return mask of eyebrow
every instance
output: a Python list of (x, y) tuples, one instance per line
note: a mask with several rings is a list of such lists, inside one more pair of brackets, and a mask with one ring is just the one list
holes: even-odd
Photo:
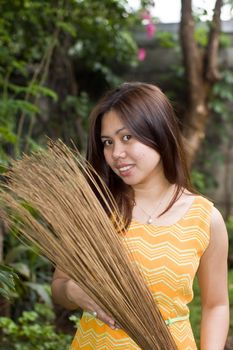
[[(116, 131), (114, 134), (115, 135), (119, 134), (120, 132), (126, 129), (126, 127), (123, 127), (117, 130)], [(109, 138), (109, 136), (101, 135), (101, 138)]]

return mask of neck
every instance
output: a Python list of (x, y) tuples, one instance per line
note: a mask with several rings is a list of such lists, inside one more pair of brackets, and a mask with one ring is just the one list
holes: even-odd
[(142, 202), (140, 201), (146, 202), (150, 202), (155, 203), (157, 198), (161, 197), (161, 193), (166, 192), (171, 186), (171, 185), (167, 179), (163, 177), (164, 178), (157, 179), (157, 180), (150, 183), (144, 184), (137, 184), (139, 185), (133, 187), (135, 201), (138, 202)]
[(134, 207), (132, 212), (133, 216), (139, 219), (139, 221), (145, 222), (149, 225), (159, 218), (160, 214), (164, 212), (167, 208), (175, 192), (176, 186), (171, 184), (167, 181), (162, 184), (158, 185), (155, 187), (148, 189), (134, 192)]

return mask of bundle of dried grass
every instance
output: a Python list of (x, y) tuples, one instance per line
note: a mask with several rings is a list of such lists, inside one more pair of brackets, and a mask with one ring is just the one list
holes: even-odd
[(13, 223), (18, 222), (18, 229), (22, 235), (36, 244), (47, 258), (61, 270), (68, 274), (104, 311), (113, 317), (116, 321), (141, 348), (147, 350), (157, 349), (164, 350), (176, 349), (175, 344), (166, 326), (141, 274), (131, 263), (130, 254), (123, 242), (123, 236), (116, 232), (122, 230), (122, 224), (116, 208), (114, 213), (115, 223), (111, 221), (97, 199), (88, 182), (94, 185), (108, 209), (112, 210), (104, 196), (111, 196), (107, 191), (103, 192), (98, 186), (93, 177), (93, 172), (78, 153), (74, 155), (63, 143), (57, 142), (44, 152), (35, 154), (30, 157), (26, 156), (20, 161), (14, 162), (13, 167), (9, 175), (9, 184), (2, 194), (2, 198), (8, 211), (8, 222)]

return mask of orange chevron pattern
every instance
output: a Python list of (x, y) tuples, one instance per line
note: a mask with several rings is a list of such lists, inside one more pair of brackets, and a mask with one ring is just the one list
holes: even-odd
[[(176, 224), (168, 226), (159, 226), (140, 223), (136, 221), (132, 221), (124, 240), (132, 253), (132, 259), (139, 267), (143, 273), (146, 281), (158, 305), (164, 320), (177, 317), (188, 315), (189, 311), (187, 304), (192, 300), (193, 296), (192, 286), (195, 275), (199, 265), (200, 258), (209, 244), (210, 224), (210, 218), (212, 207), (212, 203), (200, 196), (196, 196), (191, 206), (186, 214)], [(105, 324), (89, 314), (84, 312), (78, 329), (71, 345), (70, 350), (91, 350), (95, 349), (102, 350), (139, 350), (139, 348), (134, 342), (123, 330), (113, 330)], [(168, 326), (179, 350), (192, 350), (197, 349), (189, 320), (178, 321)]]

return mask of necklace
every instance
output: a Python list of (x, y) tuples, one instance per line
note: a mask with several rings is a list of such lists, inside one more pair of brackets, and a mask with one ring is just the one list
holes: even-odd
[(147, 212), (134, 201), (134, 206), (136, 206), (148, 216), (147, 220), (146, 221), (147, 224), (152, 224), (153, 220), (153, 218), (156, 212), (157, 212), (161, 205), (164, 201), (164, 200), (167, 196), (168, 195), (164, 196), (165, 192), (167, 195), (169, 191), (167, 190), (170, 188), (166, 188), (162, 193), (160, 197), (159, 201), (156, 207), (154, 208), (152, 213), (150, 214)]

